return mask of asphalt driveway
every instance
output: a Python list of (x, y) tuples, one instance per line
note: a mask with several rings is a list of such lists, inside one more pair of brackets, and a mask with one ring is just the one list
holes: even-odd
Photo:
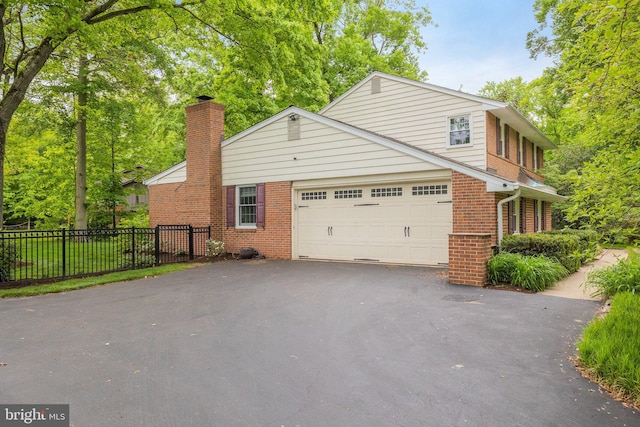
[(599, 308), (597, 302), (448, 285), (439, 269), (293, 261), (228, 261), (154, 278), (54, 295), (0, 301), (0, 403), (69, 403), (72, 426), (581, 426), (640, 426), (640, 415), (617, 402), (577, 373), (566, 357), (574, 354), (574, 341)]

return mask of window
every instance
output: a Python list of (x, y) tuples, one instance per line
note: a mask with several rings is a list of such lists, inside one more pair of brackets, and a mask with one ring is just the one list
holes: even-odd
[(238, 226), (255, 226), (257, 213), (256, 196), (256, 186), (238, 187)]
[(449, 118), (449, 146), (456, 146), (467, 145), (471, 143), (470, 136), (470, 116), (465, 116), (453, 117)]
[(226, 224), (227, 228), (237, 227), (244, 228), (251, 228), (260, 227), (265, 228), (265, 184), (258, 184), (254, 185), (250, 185), (232, 186), (226, 187)]
[(350, 190), (338, 190), (334, 191), (334, 198), (337, 199), (345, 199), (358, 198), (362, 198), (362, 189), (352, 189)]
[(303, 201), (312, 200), (326, 200), (326, 191), (315, 191), (311, 192), (304, 192), (301, 194), (301, 198)]
[(402, 196), (402, 187), (394, 187), (392, 188), (375, 188), (371, 189), (371, 197), (389, 197)]
[(412, 186), (412, 196), (431, 195), (439, 195), (448, 193), (448, 185), (426, 185), (422, 186)]

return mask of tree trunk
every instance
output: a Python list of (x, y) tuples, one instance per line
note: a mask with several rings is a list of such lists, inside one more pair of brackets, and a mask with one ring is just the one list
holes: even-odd
[(78, 75), (79, 90), (77, 96), (76, 148), (75, 196), (75, 230), (82, 230), (87, 229), (87, 207), (86, 203), (87, 183), (86, 171), (87, 167), (86, 145), (87, 139), (87, 127), (86, 116), (88, 76), (88, 59), (86, 53), (80, 53)]
[(4, 212), (3, 208), (4, 196), (4, 166), (5, 152), (6, 142), (7, 126), (2, 122), (0, 122), (0, 230), (2, 230), (4, 221), (4, 217), (3, 216)]

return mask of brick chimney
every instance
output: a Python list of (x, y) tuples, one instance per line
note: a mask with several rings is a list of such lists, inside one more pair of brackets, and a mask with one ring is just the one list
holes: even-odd
[(209, 97), (201, 96), (197, 104), (186, 106), (186, 160), (187, 178), (184, 187), (185, 194), (184, 219), (178, 223), (189, 223), (195, 226), (212, 226), (212, 238), (222, 239), (223, 221), (221, 158), (221, 143), (224, 138), (224, 105), (213, 102)]

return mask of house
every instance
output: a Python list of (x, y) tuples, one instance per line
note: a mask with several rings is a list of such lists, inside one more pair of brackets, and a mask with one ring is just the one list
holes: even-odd
[(565, 200), (543, 182), (544, 151), (557, 148), (545, 135), (508, 104), (376, 71), (317, 113), (293, 106), (225, 140), (223, 133), (224, 107), (206, 98), (187, 108), (187, 160), (145, 181), (149, 188), (150, 221), (152, 225), (188, 223), (199, 226), (211, 224), (213, 236), (225, 242), (227, 250), (235, 252), (251, 246), (270, 258), (293, 259), (318, 259), (448, 266), (450, 283), (484, 285), (486, 278), (486, 263), (505, 233), (529, 233), (551, 228), (551, 203)]
[(139, 177), (144, 171), (144, 166), (138, 165), (133, 169), (129, 170), (125, 170), (122, 172), (121, 185), (126, 195), (125, 204), (120, 208), (123, 210), (130, 211), (134, 211), (141, 207), (146, 207), (148, 202), (148, 190)]

